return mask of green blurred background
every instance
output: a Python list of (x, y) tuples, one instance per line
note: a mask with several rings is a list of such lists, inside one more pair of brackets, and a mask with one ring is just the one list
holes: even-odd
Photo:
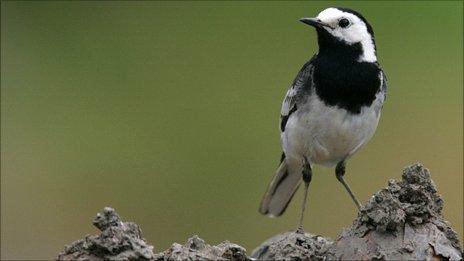
[[(328, 6), (345, 6), (361, 11), (375, 29), (379, 60), (389, 77), (389, 92), (379, 127), (372, 141), (348, 163), (347, 179), (358, 196), (365, 201), (392, 178), (400, 178), (403, 166), (419, 161), (429, 168), (446, 204), (443, 212), (463, 239), (463, 49), (463, 2), (187, 2), (1, 2), (1, 259), (53, 259), (64, 245), (89, 234), (97, 233), (90, 223), (95, 214), (105, 206), (113, 206), (125, 219), (137, 222), (156, 251), (163, 251), (174, 241), (182, 243), (192, 234), (198, 234), (212, 245), (227, 239), (245, 246), (250, 251), (265, 239), (277, 233), (295, 228), (302, 192), (298, 193), (285, 215), (275, 220), (262, 216), (257, 211), (259, 201), (278, 164), (281, 149), (278, 128), (280, 105), (287, 88), (300, 68), (317, 50), (315, 30), (298, 22), (299, 17), (315, 15)], [(310, 232), (334, 237), (356, 217), (355, 208), (330, 169), (315, 167), (305, 227)]]

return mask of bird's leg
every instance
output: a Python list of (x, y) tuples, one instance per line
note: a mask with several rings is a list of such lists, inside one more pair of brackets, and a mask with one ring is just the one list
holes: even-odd
[(299, 224), (296, 232), (299, 233), (304, 233), (303, 226), (304, 213), (305, 211), (309, 186), (312, 176), (312, 171), (311, 166), (309, 162), (305, 156), (304, 160), (302, 172), (303, 180), (305, 184), (304, 193), (304, 198), (302, 204), (301, 212), (300, 215)]
[(349, 186), (345, 181), (344, 179), (345, 169), (345, 161), (342, 161), (337, 164), (335, 171), (336, 176), (339, 182), (343, 185), (350, 196), (354, 202), (359, 211), (361, 207), (361, 206), (358, 200), (351, 190)]

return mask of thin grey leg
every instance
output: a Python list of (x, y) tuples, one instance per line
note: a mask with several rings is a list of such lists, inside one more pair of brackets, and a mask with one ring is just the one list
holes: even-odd
[(312, 175), (312, 170), (309, 162), (306, 157), (304, 157), (304, 161), (302, 173), (304, 184), (305, 185), (304, 192), (304, 198), (302, 204), (300, 216), (299, 223), (297, 230), (297, 233), (304, 233), (303, 225), (304, 215), (305, 210), (306, 206), (309, 188), (309, 185), (311, 181)]
[(336, 176), (339, 182), (343, 185), (355, 204), (358, 209), (359, 211), (361, 207), (361, 205), (356, 197), (352, 191), (349, 186), (345, 181), (344, 179), (345, 169), (345, 161), (342, 161), (338, 163), (335, 170)]

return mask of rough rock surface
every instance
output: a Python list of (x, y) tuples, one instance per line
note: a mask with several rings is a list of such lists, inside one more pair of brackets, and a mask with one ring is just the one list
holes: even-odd
[(388, 260), (431, 260), (440, 259), (462, 260), (462, 253), (457, 234), (444, 219), (442, 215), (443, 201), (438, 193), (428, 170), (420, 164), (415, 164), (404, 169), (401, 182), (391, 180), (387, 187), (376, 193), (361, 210), (351, 228), (345, 229), (329, 250), (326, 258), (330, 259), (361, 260), (381, 259)]
[[(387, 187), (376, 193), (359, 212), (351, 227), (345, 229), (335, 242), (323, 237), (305, 233), (287, 232), (270, 238), (253, 251), (250, 259), (267, 260), (373, 260), (377, 259), (390, 260), (462, 260), (462, 253), (457, 234), (444, 219), (442, 215), (443, 201), (438, 193), (428, 170), (418, 163), (404, 169), (401, 181), (391, 180)], [(101, 231), (101, 235), (87, 236), (67, 247), (58, 255), (58, 260), (223, 260), (249, 260), (243, 247), (226, 241), (216, 246), (210, 246), (197, 236), (190, 237), (184, 245), (175, 243), (167, 250), (157, 254), (153, 254), (153, 246), (147, 244), (142, 237), (140, 228), (132, 222), (123, 222), (113, 209), (105, 208), (92, 223)]]
[(105, 207), (102, 213), (98, 213), (93, 223), (101, 232), (101, 235), (86, 236), (85, 239), (79, 240), (66, 247), (58, 256), (57, 260), (149, 260), (154, 259), (153, 246), (147, 244), (143, 238), (140, 228), (135, 223), (129, 222), (123, 222), (113, 208)]
[(246, 250), (242, 247), (236, 244), (225, 241), (215, 246), (211, 246), (205, 243), (202, 239), (195, 235), (189, 238), (186, 244), (182, 245), (175, 243), (165, 251), (155, 255), (153, 252), (153, 246), (149, 245), (142, 237), (141, 229), (135, 223), (129, 222), (123, 222), (113, 208), (105, 207), (102, 213), (98, 213), (92, 223), (101, 231), (101, 235), (88, 236), (65, 247), (64, 251), (59, 253), (57, 260), (159, 260), (231, 260), (236, 261), (249, 260), (246, 255)]
[(184, 245), (181, 245), (177, 243), (172, 244), (170, 248), (163, 252), (155, 255), (155, 260), (227, 260), (240, 261), (245, 260), (249, 260), (246, 255), (246, 250), (242, 247), (233, 243), (226, 241), (219, 244), (215, 246), (211, 246), (205, 243), (205, 241), (200, 238), (196, 235), (190, 237)]
[(320, 236), (307, 233), (302, 233), (292, 231), (277, 235), (267, 240), (254, 250), (250, 257), (257, 260), (325, 260), (325, 256), (328, 249), (333, 243), (331, 240)]

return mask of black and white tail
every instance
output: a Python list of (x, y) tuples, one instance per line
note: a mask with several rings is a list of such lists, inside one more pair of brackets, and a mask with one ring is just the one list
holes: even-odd
[[(265, 194), (260, 205), (259, 212), (262, 214), (270, 216), (275, 217), (279, 216), (283, 214), (296, 191), (302, 179), (301, 171), (299, 164), (295, 164), (292, 162), (288, 162), (288, 159), (283, 158), (279, 167), (277, 170), (275, 175), (271, 181)], [(293, 166), (297, 166), (296, 168)]]

